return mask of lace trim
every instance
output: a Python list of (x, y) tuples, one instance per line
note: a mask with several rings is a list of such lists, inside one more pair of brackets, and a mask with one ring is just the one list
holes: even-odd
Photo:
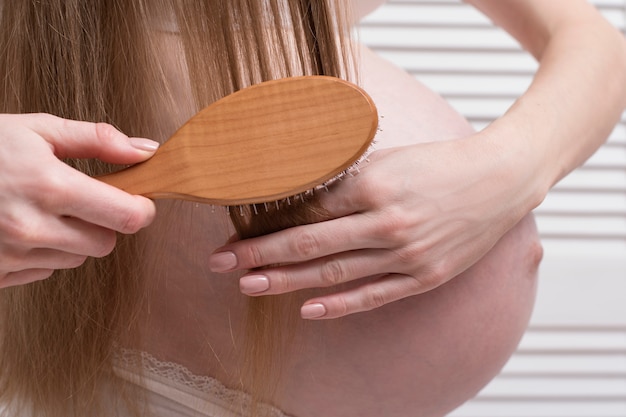
[[(203, 399), (214, 405), (218, 405), (232, 412), (238, 410), (241, 415), (247, 415), (250, 405), (250, 396), (242, 391), (228, 388), (215, 378), (208, 376), (196, 375), (187, 368), (179, 364), (160, 360), (146, 352), (121, 348), (117, 350), (114, 362), (116, 367), (132, 375), (119, 375), (126, 380), (143, 386), (150, 385), (149, 381), (160, 381), (170, 388), (179, 389), (199, 399)], [(259, 408), (263, 415), (270, 417), (289, 417), (277, 408), (260, 403)], [(164, 392), (157, 392), (175, 401), (175, 397)], [(134, 372), (140, 368), (143, 374), (141, 377)]]

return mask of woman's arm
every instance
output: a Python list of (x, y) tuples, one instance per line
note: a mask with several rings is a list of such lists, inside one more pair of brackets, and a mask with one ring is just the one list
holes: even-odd
[(486, 0), (472, 2), (518, 39), (541, 63), (531, 86), (507, 113), (481, 132), (459, 140), (428, 143), (375, 152), (359, 174), (342, 182), (323, 198), (324, 205), (337, 218), (319, 224), (298, 227), (263, 237), (228, 244), (211, 257), (210, 264), (215, 272), (255, 268), (273, 264), (290, 264), (245, 275), (241, 281), (243, 291), (251, 295), (282, 293), (308, 287), (325, 287), (370, 276), (379, 278), (346, 291), (309, 300), (302, 309), (305, 318), (331, 318), (375, 308), (390, 302), (435, 288), (465, 270), (487, 253), (502, 236), (543, 200), (550, 187), (590, 156), (608, 136), (626, 104), (626, 50), (622, 36), (587, 3), (577, 0), (530, 0), (510, 1)]
[(530, 210), (542, 201), (548, 189), (588, 158), (606, 140), (626, 105), (626, 47), (622, 34), (609, 25), (592, 5), (580, 0), (518, 0), (505, 2), (494, 0), (468, 0), (519, 41), (541, 64), (529, 89), (502, 117), (482, 132), (491, 138), (500, 152), (510, 153), (517, 180), (527, 182), (520, 185), (520, 191), (526, 189), (523, 207)]

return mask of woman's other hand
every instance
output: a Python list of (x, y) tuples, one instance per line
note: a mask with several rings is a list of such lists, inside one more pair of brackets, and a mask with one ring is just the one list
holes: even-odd
[[(270, 235), (231, 243), (221, 248), (209, 259), (212, 269), (218, 272), (256, 268), (276, 264), (282, 265), (248, 273), (240, 281), (241, 291), (252, 296), (284, 293), (306, 288), (327, 287), (354, 282), (346, 289), (307, 301), (301, 310), (304, 318), (333, 318), (376, 308), (393, 301), (428, 291), (446, 282), (472, 265), (494, 246), (501, 236), (522, 218), (531, 208), (523, 205), (529, 198), (518, 193), (522, 186), (516, 187), (513, 173), (517, 172), (487, 138), (478, 134), (465, 139), (422, 144), (374, 152), (359, 173), (340, 181), (321, 197), (322, 203), (334, 219), (320, 223), (296, 227)], [(484, 156), (498, 151), (503, 158), (494, 158), (486, 163)], [(511, 153), (510, 164), (520, 164), (523, 160)]]
[(155, 205), (145, 197), (133, 196), (85, 175), (62, 162), (59, 158), (96, 158), (106, 162), (121, 164), (132, 164), (150, 158), (158, 146), (157, 142), (140, 138), (129, 138), (108, 124), (81, 122), (63, 119), (47, 114), (2, 114), (0, 118), (0, 288), (27, 283), (49, 277), (56, 270), (80, 266), (88, 256), (101, 257), (110, 253), (115, 246), (116, 232), (133, 233), (148, 225), (155, 216)]

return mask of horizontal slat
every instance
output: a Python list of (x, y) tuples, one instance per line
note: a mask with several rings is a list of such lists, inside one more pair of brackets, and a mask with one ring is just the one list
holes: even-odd
[(626, 215), (626, 195), (619, 193), (596, 193), (592, 196), (588, 195), (583, 198), (579, 193), (562, 190), (561, 192), (553, 192), (549, 193), (545, 200), (536, 210), (540, 212), (544, 211), (551, 212), (583, 213), (606, 212), (617, 216), (622, 215)]
[(626, 193), (626, 161), (619, 161), (618, 158), (609, 158), (603, 160), (599, 159), (588, 163), (585, 168), (579, 169), (559, 182), (559, 186), (569, 189), (578, 187), (585, 188), (597, 187), (599, 189), (613, 189)]
[[(564, 346), (568, 349), (575, 350), (589, 350), (610, 348), (617, 350), (626, 356), (626, 326), (600, 326), (596, 327), (580, 326), (532, 326), (526, 334), (523, 340), (520, 344), (520, 350), (524, 351), (560, 349)], [(626, 362), (622, 362), (623, 367), (622, 370), (626, 372)]]
[[(489, 94), (502, 94), (503, 92), (517, 96), (523, 93), (528, 87), (531, 81), (530, 77), (513, 75), (503, 75), (495, 77), (491, 75), (474, 75), (470, 74), (462, 77), (449, 77), (438, 75), (424, 75), (420, 80), (443, 96), (451, 96), (465, 94), (472, 94), (476, 96), (484, 95), (488, 98)], [(455, 106), (456, 109), (467, 116), (478, 113), (471, 108), (482, 103), (483, 100), (478, 99), (470, 103), (464, 103), (459, 100), (459, 107)], [(487, 114), (491, 118), (500, 116), (510, 103), (502, 103), (501, 106), (496, 108)]]
[[(621, 146), (621, 149), (616, 149), (615, 152), (626, 152), (626, 122), (622, 122), (616, 126), (609, 139), (610, 146)], [(623, 116), (626, 117), (626, 114)]]
[[(365, 26), (378, 23), (391, 24), (404, 22), (408, 23), (417, 22), (428, 24), (439, 23), (445, 27), (450, 24), (464, 25), (471, 28), (491, 25), (490, 21), (471, 7), (461, 2), (453, 0), (415, 1), (406, 1), (388, 0), (387, 5), (369, 16), (363, 22)], [(624, 28), (624, 6), (621, 0), (613, 1), (595, 1), (591, 2), (602, 11), (605, 17), (614, 25), (619, 28)]]
[[(422, 73), (443, 75), (464, 76), (476, 73), (478, 75), (484, 74), (495, 75), (504, 74), (521, 75), (531, 77), (538, 64), (533, 58), (518, 50), (508, 53), (499, 53), (495, 59), (491, 54), (480, 54), (461, 51), (453, 53), (448, 53), (441, 51), (396, 52), (390, 51), (378, 52), (381, 56), (399, 65), (411, 73), (418, 75)], [(487, 59), (490, 65), (484, 64)]]
[(600, 148), (594, 155), (593, 154), (586, 164), (587, 165), (597, 165), (626, 166), (626, 147), (623, 143), (621, 146), (617, 146), (617, 143), (612, 146)]
[(585, 401), (582, 399), (578, 401), (556, 400), (549, 403), (532, 401), (532, 399), (524, 399), (520, 398), (512, 401), (486, 403), (478, 399), (470, 403), (465, 405), (463, 409), (454, 411), (447, 416), (452, 417), (571, 417), (624, 417), (626, 414), (626, 401), (608, 401), (604, 402), (592, 401)]
[(531, 399), (535, 401), (557, 401), (563, 399), (574, 402), (583, 401), (612, 401), (616, 400), (626, 402), (626, 382), (609, 378), (600, 380), (594, 379), (593, 384), (584, 378), (552, 378), (550, 385), (542, 382), (541, 378), (525, 378), (511, 379), (504, 378), (497, 384), (492, 384), (482, 391), (478, 398), (484, 400), (506, 401), (523, 399)]
[[(369, 32), (365, 35), (361, 35), (361, 40), (374, 50), (384, 52), (391, 51), (408, 53), (421, 52), (445, 52), (449, 53), (454, 52), (467, 52), (488, 54), (511, 53), (519, 51), (519, 47), (511, 40), (504, 38), (499, 38), (491, 39), (489, 31), (481, 36), (475, 35), (467, 38), (466, 33), (460, 32), (457, 36), (464, 40), (462, 43), (456, 43), (450, 42), (447, 38), (439, 36), (434, 30), (429, 32), (423, 29), (419, 35), (414, 33), (403, 33), (410, 31), (407, 30), (399, 31), (384, 32), (379, 36)], [(427, 42), (428, 37), (436, 37), (436, 42)], [(482, 40), (490, 40), (484, 44)]]
[(626, 382), (626, 361), (620, 360), (619, 355), (584, 355), (572, 353), (565, 355), (555, 349), (555, 354), (542, 356), (517, 354), (511, 359), (498, 379), (509, 379), (541, 376), (545, 378), (561, 378), (565, 377), (599, 379), (621, 379)]
[[(392, 5), (397, 4), (421, 6), (430, 5), (440, 5), (444, 4), (447, 6), (456, 6), (467, 7), (467, 5), (459, 0), (387, 0), (387, 4)], [(603, 8), (617, 8), (623, 11), (624, 7), (623, 0), (589, 0), (590, 3), (598, 7)]]
[(421, 24), (440, 24), (444, 27), (448, 27), (452, 25), (457, 25), (471, 27), (480, 27), (491, 26), (491, 22), (483, 15), (472, 8), (457, 2), (436, 1), (425, 4), (415, 4), (389, 1), (386, 5), (365, 18), (361, 23), (361, 26), (369, 29), (373, 26), (383, 25), (387, 27), (398, 24), (418, 25)]

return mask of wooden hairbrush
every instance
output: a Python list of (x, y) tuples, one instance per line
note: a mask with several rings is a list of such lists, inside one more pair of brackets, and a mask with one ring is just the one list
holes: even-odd
[(378, 122), (377, 111), (370, 97), (359, 87), (337, 78), (322, 76), (306, 76), (269, 81), (246, 88), (227, 96), (203, 109), (188, 121), (148, 160), (115, 173), (98, 177), (102, 181), (131, 193), (154, 198), (174, 198), (220, 205), (240, 205), (268, 202), (299, 194), (316, 187), (340, 174), (357, 161), (368, 149), (376, 133)]

